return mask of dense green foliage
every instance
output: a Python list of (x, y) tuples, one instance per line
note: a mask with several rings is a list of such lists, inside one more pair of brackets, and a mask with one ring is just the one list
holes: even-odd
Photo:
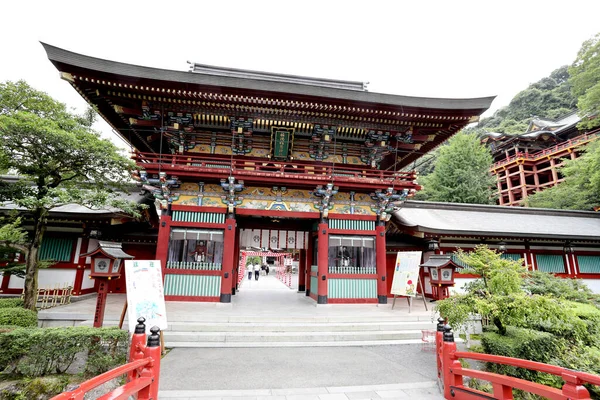
[(0, 298), (0, 308), (11, 308), (22, 307), (23, 303), (22, 299), (18, 298)]
[(474, 135), (459, 133), (450, 139), (447, 146), (440, 148), (433, 173), (426, 176), (419, 182), (424, 188), (417, 198), (432, 201), (484, 204), (493, 204), (492, 189), (494, 179), (489, 171), (493, 159), (488, 149), (480, 143), (479, 139)]
[(29, 329), (19, 328), (6, 332), (0, 332), (0, 369), (30, 377), (42, 376), (50, 374), (65, 372), (75, 360), (76, 356), (82, 353), (86, 358), (84, 373), (89, 376), (94, 376), (107, 371), (125, 362), (128, 351), (129, 337), (127, 332), (116, 328), (68, 327), (64, 328), (43, 328)]
[(0, 200), (9, 200), (28, 211), (32, 217), (33, 230), (26, 244), (20, 247), (26, 257), (25, 295), (24, 302), (26, 308), (35, 309), (35, 296), (37, 289), (38, 253), (43, 239), (47, 215), (52, 208), (67, 204), (79, 204), (92, 209), (104, 208), (109, 205), (123, 210), (127, 213), (137, 213), (134, 205), (119, 199), (115, 192), (129, 182), (130, 171), (134, 168), (133, 162), (120, 154), (118, 150), (110, 141), (100, 138), (99, 134), (91, 129), (94, 112), (77, 115), (69, 111), (65, 105), (32, 88), (25, 81), (0, 83), (0, 170), (10, 171), (21, 179), (3, 182), (0, 186)]
[(587, 146), (582, 156), (574, 160), (565, 161), (565, 165), (560, 170), (564, 177), (564, 181), (558, 185), (536, 193), (528, 197), (527, 201), (527, 205), (533, 207), (562, 209), (591, 210), (600, 204), (600, 142), (596, 141)]
[[(465, 294), (456, 295), (437, 303), (436, 307), (440, 314), (447, 318), (451, 326), (457, 328), (468, 323), (470, 316), (477, 314), (487, 317), (492, 324), (482, 336), (483, 351), (487, 353), (542, 362), (597, 374), (600, 373), (600, 310), (597, 306), (598, 297), (579, 281), (559, 278), (547, 273), (527, 271), (521, 262), (501, 258), (500, 254), (483, 246), (478, 246), (472, 253), (457, 252), (459, 259), (469, 266), (463, 272), (479, 274), (480, 278), (465, 286)], [(487, 370), (557, 387), (562, 386), (562, 380), (553, 376), (513, 367), (491, 364), (487, 364)], [(597, 388), (589, 388), (596, 396), (600, 395)], [(532, 398), (520, 394), (521, 398)]]
[(246, 264), (246, 266), (250, 265), (259, 264), (260, 266), (261, 262), (261, 257), (257, 256), (249, 256), (251, 257), (247, 257)]
[(579, 128), (588, 129), (600, 126), (600, 33), (594, 37), (584, 42), (578, 53), (577, 58), (568, 71), (570, 75), (569, 82), (572, 86), (573, 95), (577, 98), (577, 106), (583, 118), (579, 125)]
[(0, 326), (7, 325), (12, 325), (22, 327), (37, 327), (37, 312), (19, 307), (14, 307), (12, 308), (0, 308)]
[(484, 132), (496, 132), (508, 134), (524, 133), (533, 117), (556, 119), (576, 110), (577, 97), (572, 94), (569, 77), (568, 66), (563, 66), (553, 71), (550, 75), (532, 84), (526, 89), (518, 93), (507, 106), (496, 111), (492, 117), (482, 119), (477, 127), (477, 131)]

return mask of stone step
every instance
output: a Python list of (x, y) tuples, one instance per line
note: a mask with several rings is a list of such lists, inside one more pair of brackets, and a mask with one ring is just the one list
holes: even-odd
[(262, 342), (326, 342), (349, 341), (404, 340), (410, 339), (414, 340), (422, 338), (421, 332), (417, 330), (392, 330), (388, 331), (364, 331), (342, 332), (318, 331), (320, 332), (271, 332), (267, 331), (263, 332), (178, 332), (168, 331), (164, 332), (164, 336), (165, 342), (216, 342), (220, 343), (235, 342), (245, 343)]
[(307, 332), (330, 331), (372, 331), (395, 330), (424, 330), (435, 329), (435, 325), (430, 321), (387, 321), (355, 322), (290, 322), (286, 323), (280, 322), (233, 322), (229, 323), (223, 322), (209, 322), (205, 323), (189, 322), (178, 322), (170, 324), (165, 332), (189, 332), (193, 331), (202, 332), (217, 332), (221, 331), (236, 332)]
[(190, 342), (175, 342), (165, 341), (165, 347), (170, 348), (245, 348), (268, 347), (330, 347), (353, 346), (395, 345), (408, 344), (424, 344), (420, 339), (399, 339), (397, 340), (386, 340), (334, 341), (321, 341), (317, 342), (313, 341), (283, 342), (260, 342), (256, 341), (252, 342), (200, 342), (196, 341)]

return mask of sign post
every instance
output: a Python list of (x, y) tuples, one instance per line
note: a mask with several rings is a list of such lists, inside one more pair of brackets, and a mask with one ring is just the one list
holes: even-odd
[(167, 321), (160, 261), (156, 260), (126, 260), (125, 264), (129, 330), (130, 333), (134, 333), (138, 318), (143, 317), (146, 319), (147, 332), (152, 326), (157, 326), (163, 331), (168, 328)]
[[(424, 293), (424, 289), (420, 277), (419, 273), (422, 251), (412, 251), (410, 252), (398, 252), (394, 269), (393, 279), (390, 293), (394, 295), (392, 309), (394, 308), (397, 295), (398, 296), (406, 296), (409, 307), (409, 314), (411, 311), (411, 298), (416, 296), (418, 284), (421, 288), (421, 292)], [(423, 300), (426, 310), (428, 309), (423, 294)]]

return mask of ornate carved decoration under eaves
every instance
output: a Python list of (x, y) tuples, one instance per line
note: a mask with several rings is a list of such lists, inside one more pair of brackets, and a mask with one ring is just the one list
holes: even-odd
[(389, 144), (389, 140), (391, 136), (390, 132), (376, 131), (369, 131), (367, 135), (367, 139), (361, 152), (361, 159), (365, 164), (369, 165), (373, 168), (378, 168), (380, 163), (385, 156), (391, 152)]
[(228, 179), (221, 179), (220, 185), (226, 193), (223, 197), (221, 195), (222, 203), (227, 206), (228, 214), (228, 218), (232, 218), (234, 214), (235, 207), (243, 203), (243, 198), (236, 193), (241, 192), (244, 188), (244, 181), (238, 181), (238, 183), (235, 183), (235, 177), (229, 175)]
[(403, 202), (411, 195), (414, 194), (415, 190), (404, 189), (400, 192), (398, 192), (391, 187), (388, 187), (385, 191), (379, 190), (376, 191), (370, 195), (372, 199), (376, 201), (376, 205), (371, 207), (372, 211), (376, 213), (379, 221), (389, 221), (393, 212), (398, 210)]
[(325, 125), (315, 125), (311, 138), (311, 142), (309, 146), (309, 157), (318, 161), (322, 161), (327, 159), (331, 150), (331, 146), (336, 134), (336, 127)]
[(232, 137), (232, 144), (231, 146), (233, 154), (244, 155), (252, 151), (253, 118), (230, 117)]
[(134, 171), (133, 177), (141, 188), (143, 193), (147, 192), (153, 195), (154, 198), (159, 201), (162, 209), (167, 209), (168, 204), (179, 199), (179, 193), (172, 193), (171, 189), (180, 187), (181, 182), (176, 175), (168, 179), (165, 172), (162, 172), (149, 178), (146, 170)]
[(324, 187), (321, 185), (318, 186), (312, 194), (320, 199), (314, 202), (314, 207), (320, 211), (322, 220), (328, 218), (328, 213), (334, 206), (333, 200), (333, 196), (338, 193), (338, 187), (333, 185), (333, 183), (329, 183)]

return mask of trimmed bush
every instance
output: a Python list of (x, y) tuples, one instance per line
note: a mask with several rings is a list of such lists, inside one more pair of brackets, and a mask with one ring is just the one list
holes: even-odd
[(0, 370), (6, 370), (29, 377), (34, 377), (57, 373), (64, 373), (71, 365), (79, 354), (86, 358), (84, 374), (90, 376), (98, 375), (124, 363), (128, 354), (129, 336), (127, 332), (116, 328), (67, 327), (63, 328), (42, 328), (30, 329), (20, 328), (0, 334)]
[[(521, 328), (507, 327), (507, 334), (503, 335), (493, 332), (487, 332), (483, 333), (481, 343), (485, 351), (484, 353), (541, 362), (549, 364), (557, 364), (556, 361), (564, 353), (567, 348), (567, 343), (563, 338), (558, 338), (550, 333)], [(486, 370), (490, 372), (511, 376), (556, 387), (560, 387), (562, 383), (562, 379), (552, 375), (515, 367), (492, 363), (486, 363)]]
[(19, 298), (0, 298), (0, 308), (12, 308), (23, 307), (23, 300)]
[(37, 312), (18, 307), (14, 308), (0, 308), (0, 325), (12, 325), (22, 327), (37, 327)]

